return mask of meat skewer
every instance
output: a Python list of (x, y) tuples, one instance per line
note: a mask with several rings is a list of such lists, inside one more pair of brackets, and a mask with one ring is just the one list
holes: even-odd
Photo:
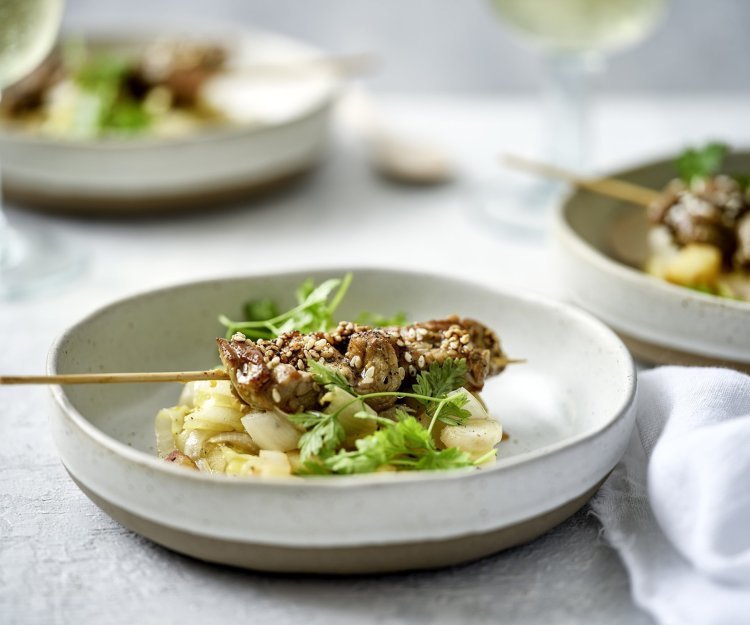
[[(451, 316), (446, 318), (400, 327), (371, 328), (350, 322), (342, 322), (331, 331), (306, 334), (292, 332), (270, 340), (249, 341), (239, 332), (231, 340), (217, 339), (219, 353), (238, 395), (249, 405), (260, 410), (280, 410), (290, 412), (309, 409), (319, 403), (321, 391), (307, 367), (310, 359), (337, 371), (358, 394), (365, 394), (396, 391), (405, 384), (410, 388), (420, 371), (428, 369), (434, 363), (441, 363), (448, 359), (465, 359), (468, 368), (466, 383), (470, 390), (481, 391), (486, 377), (499, 374), (508, 362), (495, 333), (477, 321)], [(379, 411), (387, 409), (395, 402), (395, 397), (382, 397), (369, 400), (371, 407)]]
[[(481, 390), (486, 377), (500, 373), (507, 365), (524, 361), (505, 357), (495, 334), (480, 323), (452, 316), (445, 319), (425, 322), (409, 326), (374, 329), (343, 321), (333, 331), (308, 334), (291, 332), (272, 340), (252, 342), (241, 335), (235, 335), (232, 340), (218, 339), (219, 350), (225, 369), (178, 372), (67, 374), (47, 376), (0, 376), (0, 385), (21, 384), (68, 384), (178, 382), (202, 380), (231, 380), (238, 395), (251, 406), (262, 409), (276, 408), (292, 412), (315, 405), (321, 393), (308, 369), (308, 359), (320, 360), (343, 376), (359, 394), (370, 393), (385, 390), (398, 390), (404, 381), (414, 379), (419, 371), (449, 358), (466, 358), (468, 368), (467, 383), (471, 390)], [(392, 403), (389, 397), (377, 407), (383, 409)]]
[(730, 267), (734, 264), (739, 268), (750, 268), (750, 203), (737, 181), (726, 175), (714, 175), (696, 187), (679, 180), (671, 181), (662, 192), (625, 181), (612, 178), (584, 178), (565, 169), (512, 155), (506, 155), (503, 160), (510, 166), (568, 182), (580, 188), (645, 207), (651, 223), (664, 225), (672, 235), (679, 247), (695, 243), (712, 245), (720, 250), (725, 265)]

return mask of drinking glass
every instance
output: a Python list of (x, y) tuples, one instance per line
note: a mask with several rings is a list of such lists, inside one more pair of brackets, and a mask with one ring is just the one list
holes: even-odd
[[(79, 257), (44, 231), (19, 232), (11, 227), (2, 209), (2, 202), (0, 198), (0, 298), (4, 299), (36, 290), (69, 277), (80, 265)], [(0, 0), (0, 97), (4, 88), (27, 75), (47, 56), (55, 41), (63, 11), (63, 0)]]
[[(546, 137), (549, 145), (544, 160), (559, 166), (580, 171), (585, 169), (588, 152), (587, 130), (589, 91), (592, 76), (602, 70), (607, 55), (635, 44), (647, 36), (660, 21), (665, 12), (667, 0), (490, 0), (495, 12), (516, 31), (540, 48), (544, 57), (545, 76), (544, 93), (547, 109)], [(564, 190), (564, 185), (556, 182), (536, 182), (526, 185), (506, 186), (505, 192), (495, 189), (480, 200), (480, 210), (486, 218), (502, 229), (538, 233), (543, 232), (549, 220), (551, 210)]]

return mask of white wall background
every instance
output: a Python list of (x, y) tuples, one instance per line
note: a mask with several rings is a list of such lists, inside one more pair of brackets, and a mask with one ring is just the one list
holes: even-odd
[[(211, 20), (253, 25), (286, 33), (338, 52), (374, 51), (378, 53), (383, 65), (373, 82), (379, 88), (405, 90), (509, 91), (534, 89), (539, 82), (541, 69), (538, 55), (499, 25), (486, 0), (67, 0), (66, 26), (75, 27), (94, 24), (159, 23), (164, 24)], [(600, 81), (601, 89), (616, 91), (750, 91), (750, 0), (672, 0), (669, 15), (658, 31), (638, 47), (615, 56)]]

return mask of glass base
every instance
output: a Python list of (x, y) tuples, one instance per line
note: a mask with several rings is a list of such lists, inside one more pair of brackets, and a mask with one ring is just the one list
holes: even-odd
[(490, 227), (493, 231), (506, 235), (520, 235), (535, 238), (545, 236), (551, 226), (553, 213), (558, 203), (562, 198), (567, 188), (564, 184), (553, 182), (536, 182), (496, 181), (478, 186), (472, 202), (473, 216), (482, 227)]
[(80, 273), (84, 264), (82, 255), (64, 244), (49, 233), (25, 232), (21, 234), (6, 225), (0, 233), (0, 299), (9, 299), (28, 296), (64, 284)]

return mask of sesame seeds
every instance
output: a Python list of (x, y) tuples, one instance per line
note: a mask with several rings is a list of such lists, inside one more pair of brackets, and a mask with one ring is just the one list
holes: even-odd
[(315, 361), (339, 371), (358, 393), (372, 393), (387, 390), (408, 389), (420, 373), (449, 359), (466, 358), (471, 368), (471, 384), (480, 384), (488, 373), (498, 368), (490, 361), (493, 353), (500, 353), (499, 342), (494, 333), (475, 322), (454, 320), (449, 318), (398, 328), (375, 329), (344, 322), (331, 331), (307, 333), (289, 332), (273, 339), (246, 340), (238, 348), (253, 371), (239, 372), (236, 380), (249, 398), (255, 394), (262, 409), (281, 409), (292, 412), (302, 407), (318, 406), (325, 389), (316, 384), (308, 363)]
[(364, 373), (363, 377), (362, 382), (367, 385), (373, 384), (374, 382), (375, 366), (370, 366)]

